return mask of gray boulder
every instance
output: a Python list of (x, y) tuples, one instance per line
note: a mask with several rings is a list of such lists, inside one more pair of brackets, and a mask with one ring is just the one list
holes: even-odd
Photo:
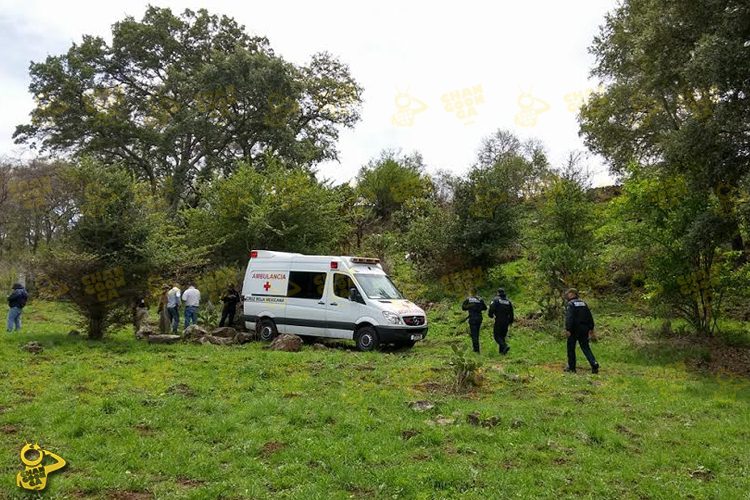
[(201, 343), (209, 343), (215, 345), (229, 345), (234, 343), (234, 338), (219, 337), (212, 335), (207, 335), (201, 338)]
[(213, 330), (210, 334), (211, 336), (227, 338), (234, 338), (237, 332), (233, 327), (220, 327)]
[(178, 342), (183, 338), (178, 335), (163, 335), (157, 334), (155, 335), (151, 335), (147, 337), (149, 343), (166, 344), (173, 344)]
[(183, 338), (187, 340), (197, 338), (203, 337), (209, 335), (207, 331), (203, 327), (196, 325), (190, 325), (184, 330), (183, 334)]
[(302, 339), (298, 336), (290, 334), (283, 334), (276, 337), (272, 342), (269, 347), (270, 350), (290, 352), (297, 352), (301, 350), (302, 344)]
[(235, 343), (240, 344), (244, 344), (253, 340), (253, 336), (251, 333), (245, 332), (237, 332), (234, 338)]

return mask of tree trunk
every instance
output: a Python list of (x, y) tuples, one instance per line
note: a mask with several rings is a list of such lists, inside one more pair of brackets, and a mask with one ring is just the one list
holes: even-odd
[(105, 325), (104, 312), (97, 310), (92, 312), (89, 317), (88, 331), (88, 335), (89, 339), (96, 340), (100, 340), (103, 338), (105, 331)]

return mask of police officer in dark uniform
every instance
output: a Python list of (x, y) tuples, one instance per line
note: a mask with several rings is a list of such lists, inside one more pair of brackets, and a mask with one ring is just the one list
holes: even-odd
[(504, 288), (499, 288), (497, 292), (498, 296), (494, 298), (489, 307), (488, 316), (495, 319), (493, 335), (495, 340), (499, 347), (500, 354), (506, 355), (510, 349), (505, 340), (508, 332), (509, 325), (514, 322), (514, 312), (512, 303), (507, 297)]
[(568, 364), (565, 371), (576, 373), (576, 342), (580, 345), (582, 351), (590, 364), (592, 369), (592, 373), (596, 374), (599, 370), (599, 366), (589, 345), (589, 336), (593, 331), (595, 326), (593, 317), (589, 308), (585, 302), (580, 299), (576, 289), (571, 288), (566, 293), (567, 306), (565, 320), (565, 327), (568, 336), (567, 345), (567, 350)]
[(477, 295), (475, 291), (462, 303), (462, 310), (468, 311), (468, 320), (474, 353), (480, 353), (479, 338), (479, 334), (483, 318), (483, 311), (487, 310), (487, 307), (482, 298)]

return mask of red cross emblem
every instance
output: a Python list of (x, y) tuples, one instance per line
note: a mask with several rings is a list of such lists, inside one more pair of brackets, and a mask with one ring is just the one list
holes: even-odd
[(263, 287), (267, 293), (271, 287), (271, 286), (270, 282), (266, 282), (263, 286)]

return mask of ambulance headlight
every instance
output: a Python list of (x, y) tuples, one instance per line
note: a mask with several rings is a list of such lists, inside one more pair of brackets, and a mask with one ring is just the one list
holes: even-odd
[(396, 314), (391, 312), (385, 311), (383, 311), (383, 314), (387, 321), (392, 324), (401, 324), (402, 322), (400, 317)]

